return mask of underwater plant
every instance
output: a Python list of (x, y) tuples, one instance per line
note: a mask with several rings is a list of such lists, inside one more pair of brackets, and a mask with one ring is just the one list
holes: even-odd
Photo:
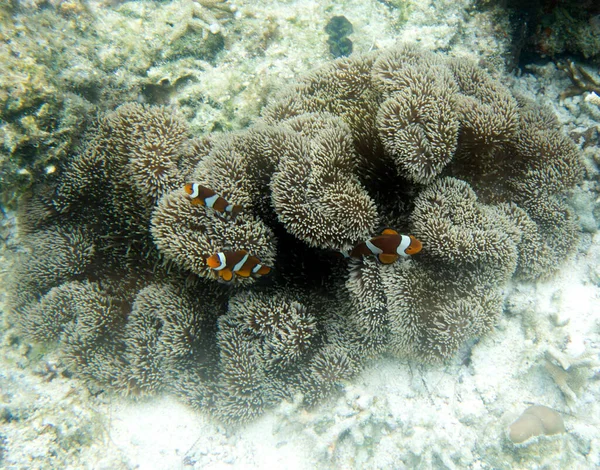
[(19, 265), (11, 302), (15, 320), (30, 340), (58, 344), (75, 374), (124, 393), (141, 394), (169, 391), (226, 422), (247, 421), (282, 400), (301, 395), (307, 406), (317, 402), (360, 369), (367, 359), (386, 354), (430, 362), (448, 359), (471, 338), (490, 332), (502, 310), (502, 286), (513, 277), (536, 279), (553, 274), (575, 246), (577, 226), (564, 197), (583, 175), (577, 147), (560, 132), (556, 120), (539, 106), (514, 97), (508, 89), (474, 64), (402, 44), (393, 49), (338, 59), (296, 82), (273, 98), (256, 123), (244, 131), (191, 138), (184, 123), (168, 109), (129, 103), (104, 116), (83, 151), (62, 168), (55, 186), (39, 186), (22, 204), (20, 222), (28, 253)]

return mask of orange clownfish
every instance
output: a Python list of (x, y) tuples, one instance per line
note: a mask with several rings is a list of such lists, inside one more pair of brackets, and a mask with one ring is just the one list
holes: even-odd
[(392, 264), (401, 256), (405, 257), (409, 255), (413, 255), (420, 252), (423, 244), (412, 235), (400, 235), (394, 230), (389, 228), (382, 231), (381, 235), (372, 238), (360, 243), (350, 252), (349, 256), (357, 258), (362, 256), (375, 255), (382, 264)]
[(245, 249), (238, 251), (231, 251), (219, 252), (207, 258), (206, 262), (209, 267), (218, 273), (220, 279), (228, 282), (232, 280), (234, 272), (237, 276), (248, 277), (252, 275), (259, 276), (265, 275), (269, 273), (271, 268), (260, 263), (260, 261), (257, 257), (249, 255)]
[(229, 204), (225, 199), (217, 194), (212, 190), (197, 183), (189, 183), (184, 185), (184, 190), (193, 205), (200, 205), (208, 207), (216, 211), (229, 214), (233, 217), (237, 216), (242, 209), (240, 205)]

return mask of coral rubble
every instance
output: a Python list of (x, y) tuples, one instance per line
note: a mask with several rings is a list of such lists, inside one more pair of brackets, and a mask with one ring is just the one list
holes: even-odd
[[(168, 390), (227, 422), (249, 420), (277, 402), (302, 395), (305, 404), (313, 404), (359, 370), (365, 359), (385, 354), (427, 361), (446, 360), (470, 339), (489, 331), (502, 311), (502, 287), (513, 275), (532, 280), (552, 274), (572, 249), (577, 236), (576, 224), (563, 198), (583, 175), (576, 146), (559, 132), (555, 119), (533, 104), (514, 97), (509, 90), (474, 64), (404, 45), (395, 48), (336, 60), (284, 89), (265, 109), (261, 119), (245, 131), (192, 139), (180, 118), (163, 108), (127, 104), (102, 118), (84, 150), (62, 169), (55, 186), (40, 186), (22, 205), (21, 222), (29, 253), (19, 264), (12, 301), (15, 317), (26, 335), (34, 341), (58, 342), (71, 368), (81, 376), (122, 392), (137, 394)], [(422, 254), (388, 265), (379, 264), (371, 258), (349, 261), (338, 255), (375, 234), (384, 225), (415, 235), (423, 244)], [(262, 278), (234, 276), (226, 286), (205, 261), (217, 252), (244, 250), (274, 269)], [(190, 201), (183, 187), (192, 180), (244, 209), (234, 219)]]

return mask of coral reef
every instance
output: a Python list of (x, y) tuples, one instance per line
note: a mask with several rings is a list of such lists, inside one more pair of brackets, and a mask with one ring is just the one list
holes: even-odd
[(548, 1), (542, 1), (537, 16), (533, 34), (530, 41), (541, 54), (555, 56), (564, 52), (569, 52), (582, 55), (587, 59), (597, 59), (600, 54), (600, 21), (598, 17), (600, 10), (596, 2), (587, 0), (583, 1), (568, 1), (558, 4)]
[(17, 2), (9, 2), (0, 8), (0, 21), (2, 25), (0, 57), (4, 65), (0, 80), (0, 177), (2, 182), (1, 201), (6, 205), (15, 201), (23, 188), (53, 173), (54, 169), (73, 152), (81, 137), (81, 131), (95, 114), (109, 110), (124, 102), (143, 100), (149, 103), (163, 103), (175, 83), (166, 83), (164, 76), (158, 84), (148, 77), (148, 72), (153, 66), (169, 64), (171, 70), (189, 69), (191, 63), (212, 63), (224, 46), (222, 27), (233, 15), (233, 7), (222, 1), (187, 1), (156, 3), (150, 8), (137, 2), (126, 2), (110, 15), (82, 2), (44, 2), (44, 8)]
[(504, 0), (499, 2), (495, 0), (478, 0), (480, 6), (488, 7), (494, 4), (502, 8), (506, 8), (511, 12), (512, 32), (515, 52), (519, 55), (521, 51), (554, 57), (564, 53), (579, 55), (597, 62), (600, 56), (600, 8), (595, 0), (566, 0), (559, 2), (552, 0), (534, 0), (523, 2), (512, 0)]
[[(20, 223), (29, 250), (16, 273), (11, 306), (24, 333), (35, 341), (58, 342), (72, 371), (105, 387), (137, 395), (168, 389), (200, 409), (210, 409), (224, 422), (247, 421), (283, 399), (300, 398), (311, 406), (355, 374), (366, 360), (384, 354), (430, 362), (449, 359), (471, 339), (490, 331), (503, 309), (502, 287), (514, 276), (532, 280), (553, 274), (575, 245), (577, 226), (563, 198), (583, 175), (576, 146), (559, 132), (555, 118), (533, 104), (513, 97), (509, 90), (472, 63), (428, 52), (409, 44), (335, 61), (282, 90), (264, 110), (261, 119), (247, 130), (193, 139), (179, 117), (165, 108), (128, 104), (101, 118), (82, 152), (61, 169), (54, 185), (40, 185), (22, 204)], [(373, 257), (348, 260), (339, 254), (374, 236), (383, 225), (420, 239), (423, 252), (390, 264), (378, 264)], [(245, 251), (273, 269), (267, 276), (230, 276), (226, 285), (214, 269), (214, 254)], [(192, 201), (184, 187), (194, 182), (242, 209), (234, 218)]]
[[(2, 185), (0, 200), (3, 204), (14, 203), (19, 193), (18, 187), (39, 179), (47, 172), (52, 173), (55, 164), (69, 154), (88, 119), (94, 113), (95, 90), (90, 85), (91, 78), (76, 62), (86, 63), (77, 51), (87, 50), (88, 44), (83, 39), (90, 17), (84, 10), (76, 11), (80, 22), (76, 25), (62, 14), (57, 14), (48, 9), (42, 9), (38, 11), (16, 12), (5, 2), (0, 8), (0, 21), (2, 25), (0, 56), (4, 68), (0, 77), (0, 179)], [(71, 51), (69, 57), (61, 51)], [(118, 97), (122, 100), (128, 97)]]
[(586, 97), (594, 96), (597, 92), (600, 92), (600, 76), (591, 72), (581, 65), (571, 60), (557, 62), (557, 67), (567, 73), (568, 76), (572, 83), (570, 87), (561, 94), (561, 98), (564, 98), (590, 92)]

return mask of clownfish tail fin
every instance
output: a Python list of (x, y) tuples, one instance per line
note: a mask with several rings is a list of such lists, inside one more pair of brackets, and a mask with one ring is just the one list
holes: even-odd
[(231, 211), (231, 217), (233, 218), (237, 217), (237, 216), (243, 209), (241, 205), (236, 205), (233, 205)]

